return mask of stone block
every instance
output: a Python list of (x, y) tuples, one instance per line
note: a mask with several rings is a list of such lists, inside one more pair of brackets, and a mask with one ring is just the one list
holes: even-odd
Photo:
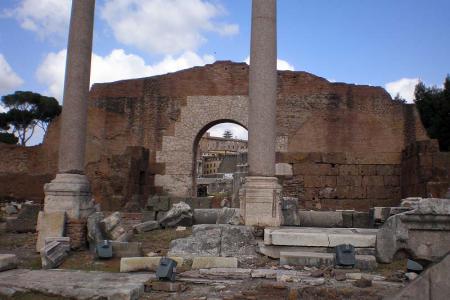
[(220, 255), (224, 257), (241, 256), (256, 256), (255, 248), (257, 243), (253, 234), (252, 228), (245, 226), (222, 226), (221, 242), (220, 249)]
[(112, 248), (113, 253), (113, 257), (120, 257), (118, 258), (127, 257), (138, 257), (142, 256), (142, 244), (139, 242), (126, 242), (110, 241)]
[(329, 243), (328, 236), (326, 233), (314, 232), (302, 232), (284, 231), (281, 229), (271, 233), (272, 243), (274, 245), (297, 246), (309, 246), (328, 247)]
[(97, 212), (90, 215), (87, 220), (87, 239), (89, 244), (89, 248), (91, 252), (95, 252), (95, 248), (98, 243), (103, 240), (106, 239), (103, 235), (100, 228), (99, 224), (102, 219), (104, 219), (104, 214), (101, 212)]
[(141, 233), (150, 231), (155, 230), (160, 228), (159, 226), (159, 222), (155, 221), (148, 221), (143, 223), (137, 224), (133, 226), (133, 230), (137, 233)]
[[(150, 271), (155, 272), (160, 265), (160, 261), (162, 257), (127, 257), (121, 258), (120, 265), (120, 272), (131, 272), (146, 271)], [(184, 258), (180, 257), (169, 256), (169, 258), (177, 262), (178, 268), (184, 264)]]
[[(280, 252), (280, 265), (301, 266), (317, 267), (326, 266), (335, 266), (335, 254), (333, 253), (302, 252)], [(376, 260), (374, 256), (362, 255), (356, 255), (355, 257), (356, 261), (355, 268), (360, 269), (366, 271), (372, 271), (376, 269), (377, 265)]]
[(197, 224), (216, 224), (220, 209), (194, 209), (193, 217), (194, 219), (194, 223)]
[(450, 248), (450, 199), (431, 199), (420, 199), (413, 210), (409, 211), (392, 216), (387, 220), (379, 230), (377, 234), (377, 258), (379, 262), (386, 263), (391, 263), (398, 250), (403, 250), (408, 252), (413, 258), (431, 261), (436, 261), (445, 256)]
[(395, 176), (391, 175), (389, 176), (384, 176), (384, 185), (387, 186), (392, 186), (396, 187), (400, 185), (400, 176)]
[(337, 186), (347, 186), (358, 187), (362, 185), (362, 176), (361, 176), (342, 175), (337, 177)]
[(359, 175), (359, 170), (357, 165), (340, 165), (339, 168), (339, 175), (342, 176), (351, 175), (355, 176)]
[(278, 183), (278, 179), (275, 177), (262, 177), (250, 176), (246, 178), (246, 182), (241, 190), (241, 203), (240, 212), (243, 217), (245, 225), (252, 226), (280, 226), (281, 222), (281, 187)]
[(36, 252), (41, 252), (41, 250), (45, 245), (45, 239), (49, 237), (60, 237), (64, 236), (65, 228), (66, 216), (64, 212), (46, 212), (40, 211), (38, 217), (38, 223), (37, 227), (38, 235), (36, 247)]
[(333, 188), (337, 186), (337, 180), (338, 176), (321, 176), (322, 186), (325, 187), (333, 187)]
[(334, 254), (330, 253), (303, 252), (280, 252), (280, 265), (301, 266), (319, 267), (324, 266), (334, 266), (335, 262)]
[(238, 266), (238, 261), (236, 257), (194, 257), (192, 267), (192, 269), (200, 269), (221, 268), (237, 268)]
[(355, 212), (357, 211), (353, 212), (353, 227), (356, 228), (368, 228), (370, 227), (371, 221), (369, 213), (365, 212)]
[(66, 258), (67, 258), (70, 251), (70, 239), (66, 237), (60, 238), (47, 238), (45, 241), (45, 245), (41, 253), (42, 269), (52, 269), (56, 268), (63, 263)]
[(222, 225), (207, 225), (203, 224), (193, 226), (193, 233), (191, 237), (184, 238), (171, 241), (169, 255), (178, 256), (193, 256), (197, 255), (204, 256), (219, 256), (220, 254), (221, 241), (222, 231)]
[(150, 293), (148, 292), (155, 291), (173, 293), (182, 292), (186, 290), (187, 288), (185, 284), (180, 282), (160, 281), (154, 280), (152, 280), (146, 283), (145, 284), (145, 292)]
[(38, 216), (40, 209), (40, 205), (34, 204), (24, 204), (16, 218), (8, 218), (6, 224), (6, 230), (9, 232), (25, 233), (28, 232), (35, 232), (36, 230)]
[(308, 188), (322, 187), (322, 180), (321, 176), (315, 175), (305, 175), (304, 178), (304, 185), (307, 189)]
[(363, 176), (362, 181), (362, 185), (365, 186), (384, 186), (384, 181), (383, 176)]
[(448, 298), (448, 294), (450, 290), (450, 283), (448, 279), (450, 276), (450, 255), (446, 255), (441, 261), (433, 265), (426, 270), (394, 296), (390, 299), (398, 300), (409, 299), (441, 299), (443, 300)]
[(164, 218), (159, 221), (159, 224), (164, 228), (168, 227), (185, 226), (192, 226), (193, 222), (193, 213), (191, 207), (187, 204), (183, 202), (179, 202), (181, 203), (174, 204), (170, 210), (167, 213)]
[(374, 271), (376, 270), (378, 265), (376, 259), (376, 257), (372, 255), (357, 255), (355, 256), (356, 260), (355, 268), (366, 271)]
[(373, 176), (377, 175), (377, 165), (360, 165), (358, 166), (359, 170), (359, 175), (366, 176)]
[(343, 227), (346, 228), (352, 228), (357, 226), (353, 226), (353, 215), (354, 211), (341, 211), (342, 215), (343, 223)]
[(18, 260), (15, 254), (0, 254), (0, 272), (1, 272), (17, 268), (18, 262)]
[(394, 165), (377, 165), (377, 175), (384, 176), (389, 176), (394, 175)]
[(300, 222), (300, 227), (343, 227), (343, 218), (341, 212), (327, 211), (298, 211)]

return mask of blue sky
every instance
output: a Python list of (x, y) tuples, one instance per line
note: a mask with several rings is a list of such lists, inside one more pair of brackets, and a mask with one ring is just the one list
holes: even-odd
[[(278, 0), (278, 45), (280, 69), (304, 70), (334, 81), (383, 86), (392, 94), (400, 93), (406, 99), (411, 101), (414, 87), (419, 79), (430, 85), (441, 85), (446, 74), (450, 72), (450, 0)], [(166, 73), (219, 60), (245, 61), (249, 53), (251, 0), (97, 0), (94, 42), (94, 54), (91, 82), (104, 82)], [(19, 90), (30, 90), (54, 96), (61, 100), (70, 5), (71, 0), (1, 0), (0, 5), (0, 95)], [(240, 131), (235, 134), (241, 137), (244, 133)]]

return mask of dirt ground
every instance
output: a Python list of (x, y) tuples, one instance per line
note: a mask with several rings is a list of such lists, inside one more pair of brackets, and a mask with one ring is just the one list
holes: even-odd
[[(404, 260), (387, 266), (381, 265), (376, 273), (392, 279), (392, 284), (382, 284), (374, 283), (371, 287), (363, 288), (357, 288), (347, 281), (343, 282), (338, 282), (328, 279), (326, 284), (319, 286), (303, 286), (299, 283), (287, 283), (264, 279), (228, 280), (212, 280), (201, 283), (185, 283), (187, 289), (181, 293), (150, 292), (145, 294), (141, 299), (176, 299), (219, 300), (244, 299), (249, 300), (256, 299), (267, 300), (286, 299), (381, 299), (386, 296), (396, 293), (400, 288), (397, 274), (405, 264)], [(18, 256), (20, 263), (19, 268), (41, 269), (40, 257), (35, 251), (36, 234), (32, 233), (22, 234), (6, 233), (5, 228), (5, 223), (0, 222), (0, 253), (13, 253)], [(142, 242), (144, 255), (152, 251), (159, 256), (167, 254), (171, 240), (188, 236), (192, 233), (189, 228), (185, 231), (176, 231), (172, 229), (158, 230), (133, 236), (133, 240)], [(99, 260), (87, 251), (74, 251), (60, 268), (67, 269), (93, 271), (119, 272), (120, 259)], [(273, 268), (278, 267), (278, 261), (261, 256), (239, 266), (245, 268)], [(11, 299), (20, 300), (54, 300), (63, 298), (36, 294), (22, 294)]]

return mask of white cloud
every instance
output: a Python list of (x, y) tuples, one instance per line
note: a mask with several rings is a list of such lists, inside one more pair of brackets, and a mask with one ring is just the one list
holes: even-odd
[(386, 90), (390, 93), (393, 98), (398, 94), (409, 103), (412, 103), (415, 97), (414, 94), (415, 89), (416, 85), (421, 81), (417, 78), (402, 78), (400, 80), (388, 83), (385, 86)]
[(123, 44), (134, 46), (147, 52), (163, 54), (175, 54), (196, 49), (207, 40), (203, 32), (215, 32), (221, 35), (228, 36), (237, 34), (239, 30), (239, 25), (213, 22), (216, 18), (226, 14), (224, 8), (217, 3), (204, 0), (109, 0), (101, 8), (101, 16), (111, 28), (116, 39)]
[(16, 19), (22, 28), (37, 33), (41, 38), (45, 38), (56, 35), (60, 37), (64, 36), (68, 28), (70, 18), (71, 0), (21, 0), (18, 6), (13, 9), (5, 10), (5, 15)]
[(211, 136), (222, 137), (224, 132), (227, 130), (229, 130), (232, 132), (233, 136), (239, 139), (248, 140), (248, 131), (243, 127), (239, 125), (232, 123), (221, 123), (210, 128), (207, 132), (209, 132)]
[[(137, 55), (132, 54), (128, 54), (122, 49), (115, 49), (108, 55), (103, 57), (94, 53), (92, 59), (91, 83), (109, 82), (119, 80), (150, 76), (173, 72), (195, 66), (199, 66), (214, 62), (215, 58), (209, 55), (201, 56), (193, 52), (186, 52), (177, 57), (167, 56), (160, 62), (153, 65), (147, 65), (143, 58)], [(36, 76), (39, 82), (46, 85), (48, 89), (48, 93), (60, 100), (62, 100), (64, 81), (66, 54), (65, 48), (57, 53), (49, 53), (36, 71)]]
[(11, 92), (18, 87), (22, 85), (24, 81), (16, 74), (6, 60), (4, 56), (0, 53), (0, 94), (8, 93)]
[[(295, 70), (294, 66), (285, 60), (279, 59), (277, 59), (277, 69), (280, 70), (286, 70), (295, 71)], [(250, 64), (250, 57), (247, 57), (244, 61), (245, 63)]]

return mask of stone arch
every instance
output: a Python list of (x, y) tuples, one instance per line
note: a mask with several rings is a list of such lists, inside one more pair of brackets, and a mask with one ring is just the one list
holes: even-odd
[(229, 122), (238, 124), (246, 128), (248, 127), (248, 96), (191, 96), (187, 98), (186, 105), (181, 108), (179, 117), (175, 123), (172, 135), (167, 135), (163, 136), (161, 150), (156, 152), (156, 162), (164, 166), (164, 171), (159, 174), (155, 175), (155, 186), (159, 188), (164, 193), (176, 196), (184, 197), (193, 195), (194, 191), (193, 188), (194, 160), (196, 144), (201, 136), (213, 125), (225, 122)]
[(232, 123), (240, 126), (248, 130), (247, 126), (235, 120), (231, 119), (221, 119), (212, 122), (204, 126), (198, 133), (194, 140), (193, 145), (192, 154), (193, 152), (192, 161), (193, 164), (192, 169), (192, 186), (193, 196), (195, 196), (196, 184), (196, 175), (197, 177), (196, 171), (196, 167), (197, 151), (199, 142), (202, 137), (206, 132), (208, 130), (214, 126), (219, 124), (226, 123)]

